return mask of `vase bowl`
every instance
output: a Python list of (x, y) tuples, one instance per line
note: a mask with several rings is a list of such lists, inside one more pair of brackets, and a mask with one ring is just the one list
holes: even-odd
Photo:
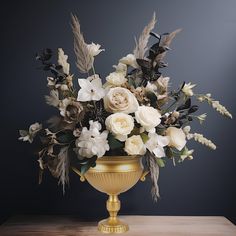
[(118, 198), (118, 195), (125, 192), (131, 188), (140, 180), (144, 181), (146, 173), (148, 172), (144, 172), (142, 161), (142, 157), (138, 156), (106, 156), (97, 159), (95, 168), (90, 168), (83, 176), (75, 170), (81, 177), (81, 181), (87, 180), (90, 185), (102, 193), (106, 193), (109, 197), (106, 204), (107, 209), (110, 215), (108, 219), (103, 220), (98, 223), (98, 230), (103, 233), (123, 233), (129, 230), (128, 225), (117, 217), (118, 212), (120, 209), (120, 202)]

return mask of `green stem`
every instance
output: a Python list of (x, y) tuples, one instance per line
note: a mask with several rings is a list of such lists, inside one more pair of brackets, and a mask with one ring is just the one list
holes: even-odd
[(94, 64), (92, 64), (92, 70), (95, 77), (95, 75), (96, 74)]

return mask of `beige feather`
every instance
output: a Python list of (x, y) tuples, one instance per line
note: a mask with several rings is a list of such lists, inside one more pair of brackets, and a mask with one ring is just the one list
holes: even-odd
[(143, 59), (146, 51), (147, 51), (148, 48), (147, 47), (148, 41), (150, 36), (150, 32), (154, 29), (156, 22), (156, 16), (155, 11), (151, 20), (148, 25), (144, 28), (142, 33), (139, 38), (138, 41), (135, 38), (136, 44), (136, 46), (133, 52), (136, 58)]
[[(178, 29), (176, 30), (164, 37), (165, 38), (161, 41), (160, 46), (164, 46), (169, 47), (172, 41), (178, 33), (182, 31), (182, 29)], [(166, 55), (166, 50), (164, 53), (160, 54), (156, 57), (155, 61), (158, 62), (162, 61)]]
[(89, 71), (92, 67), (93, 62), (93, 58), (90, 56), (87, 45), (84, 40), (83, 34), (81, 33), (79, 20), (78, 19), (75, 15), (71, 14), (72, 22), (72, 24), (71, 25), (74, 36), (74, 49), (76, 57), (76, 65), (81, 73), (88, 73)]
[(156, 202), (160, 196), (158, 183), (159, 175), (159, 167), (156, 160), (154, 155), (152, 153), (148, 152), (146, 154), (148, 168), (150, 172), (151, 184), (152, 182), (151, 194), (153, 198), (154, 201)]

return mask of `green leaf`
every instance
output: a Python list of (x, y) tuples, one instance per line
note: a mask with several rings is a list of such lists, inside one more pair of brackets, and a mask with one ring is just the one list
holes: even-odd
[(156, 107), (157, 105), (157, 97), (153, 92), (148, 92), (146, 95), (148, 96), (146, 97), (150, 99), (151, 106)]
[(111, 150), (122, 148), (124, 145), (123, 143), (118, 140), (110, 133), (109, 132), (108, 138), (108, 142)]
[(141, 133), (140, 135), (144, 144), (148, 141), (149, 138), (147, 134), (145, 133)]
[(81, 174), (83, 175), (87, 172), (90, 167), (90, 165), (86, 164), (82, 166), (81, 169)]
[(81, 167), (81, 171), (80, 169), (82, 175), (83, 175), (88, 171), (90, 167), (95, 167), (96, 165), (96, 163), (97, 157), (95, 156), (89, 159), (88, 160), (85, 165), (84, 163)]
[(160, 158), (156, 158), (156, 163), (157, 161), (158, 166), (162, 168), (163, 167), (165, 167), (165, 161), (164, 160)]

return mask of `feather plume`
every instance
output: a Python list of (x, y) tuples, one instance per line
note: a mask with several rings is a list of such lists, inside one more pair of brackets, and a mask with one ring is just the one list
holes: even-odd
[(153, 153), (148, 152), (146, 153), (147, 161), (147, 165), (150, 172), (151, 181), (152, 183), (151, 194), (155, 202), (160, 198), (158, 182), (159, 176), (159, 167), (155, 158), (152, 154)]
[(56, 168), (56, 173), (59, 179), (59, 184), (62, 184), (63, 189), (63, 193), (65, 193), (65, 185), (69, 183), (69, 163), (68, 150), (68, 146), (62, 148), (61, 149), (58, 155), (58, 159), (59, 161)]
[[(160, 46), (164, 47), (168, 47), (168, 49), (172, 41), (178, 33), (182, 31), (182, 29), (178, 29), (169, 34), (164, 37), (160, 43)], [(157, 62), (159, 62), (163, 60), (166, 55), (166, 51), (162, 53), (157, 55), (156, 59), (154, 60)]]
[(81, 33), (79, 20), (78, 19), (75, 15), (71, 14), (72, 22), (72, 24), (71, 25), (74, 36), (74, 50), (76, 57), (76, 65), (81, 73), (88, 73), (89, 71), (92, 67), (93, 61), (93, 57), (90, 56), (89, 52), (88, 47), (84, 40), (83, 34)]
[(156, 16), (155, 11), (151, 20), (148, 25), (144, 28), (142, 33), (139, 38), (138, 41), (135, 38), (136, 46), (133, 52), (136, 58), (143, 59), (146, 51), (148, 50), (147, 46), (150, 35), (151, 30), (152, 31), (155, 26), (156, 22)]

